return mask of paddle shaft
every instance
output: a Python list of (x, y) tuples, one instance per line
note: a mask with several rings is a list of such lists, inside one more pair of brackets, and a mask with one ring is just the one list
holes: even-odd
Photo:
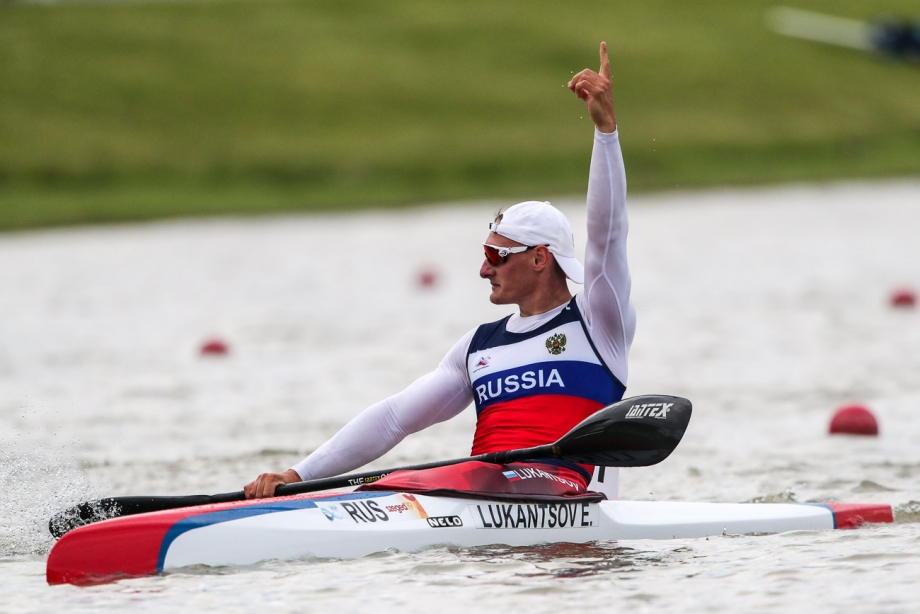
[(488, 463), (501, 464), (543, 458), (561, 458), (560, 454), (554, 453), (555, 443), (530, 448), (484, 454), (476, 456), (420, 464), (391, 469), (319, 479), (302, 482), (280, 485), (275, 489), (275, 496), (282, 496), (306, 493), (336, 488), (356, 486), (376, 482), (392, 472), (406, 470), (423, 470), (447, 466), (474, 461)]
[[(244, 490), (210, 495), (164, 496), (126, 496), (101, 499), (82, 503), (54, 516), (49, 523), (49, 530), (55, 537), (59, 537), (71, 529), (109, 517), (116, 517), (188, 507), (245, 500)], [(431, 469), (471, 461), (501, 464), (542, 457), (558, 457), (552, 453), (555, 443), (531, 448), (507, 451), (368, 472), (358, 473), (280, 485), (275, 488), (275, 496), (286, 496), (320, 491), (330, 489), (351, 487), (376, 482), (394, 471)]]

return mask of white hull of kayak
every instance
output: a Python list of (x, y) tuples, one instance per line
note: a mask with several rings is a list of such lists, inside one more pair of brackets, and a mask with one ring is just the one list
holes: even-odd
[(891, 522), (891, 509), (888, 505), (744, 504), (627, 501), (524, 503), (381, 492), (289, 497), (187, 508), (113, 519), (76, 529), (63, 536), (48, 557), (48, 581), (80, 583), (126, 576), (147, 575), (191, 565), (225, 566), (250, 564), (266, 560), (358, 557), (390, 549), (412, 552), (438, 546), (474, 547), (496, 544), (527, 546), (558, 542), (577, 543), (620, 540), (694, 538), (726, 534), (762, 534), (801, 530), (826, 530), (856, 526), (864, 522)]
[[(498, 544), (522, 546), (556, 542), (576, 543), (609, 540), (696, 538), (716, 535), (776, 533), (794, 530), (834, 530), (834, 515), (828, 507), (796, 504), (737, 504), (607, 501), (596, 503), (515, 503), (423, 496), (415, 496), (427, 518), (408, 510), (398, 513), (385, 511), (405, 504), (401, 494), (348, 503), (351, 511), (332, 501), (324, 507), (328, 513), (341, 515), (329, 520), (321, 509), (294, 510), (219, 523), (184, 533), (170, 544), (164, 563), (164, 570), (198, 564), (217, 566), (247, 564), (269, 559), (290, 559), (308, 557), (354, 558), (390, 549), (413, 552), (439, 545), (470, 547)], [(381, 509), (387, 519), (376, 516)]]

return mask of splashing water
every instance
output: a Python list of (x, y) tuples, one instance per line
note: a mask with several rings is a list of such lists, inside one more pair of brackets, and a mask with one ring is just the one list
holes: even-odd
[(784, 489), (783, 491), (755, 497), (747, 501), (750, 503), (797, 503), (796, 494), (790, 489)]
[(0, 452), (0, 488), (5, 495), (0, 501), (0, 515), (5, 520), (0, 529), (0, 556), (47, 553), (54, 542), (48, 528), (48, 520), (54, 514), (80, 501), (95, 498), (95, 493), (83, 475), (74, 466), (69, 466), (50, 452), (41, 450), (27, 452), (9, 450)]
[(913, 523), (920, 522), (920, 501), (912, 500), (908, 502), (897, 506), (893, 509), (894, 522), (899, 523)]

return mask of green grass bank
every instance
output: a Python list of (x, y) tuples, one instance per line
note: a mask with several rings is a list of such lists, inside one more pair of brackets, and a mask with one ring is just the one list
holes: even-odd
[[(0, 4), (0, 229), (147, 219), (183, 215), (343, 209), (486, 198), (514, 201), (584, 192), (592, 129), (582, 104), (564, 86), (572, 72), (597, 65), (597, 44), (608, 40), (620, 128), (632, 192), (799, 181), (920, 175), (920, 68), (886, 61), (866, 54), (779, 37), (766, 29), (764, 15), (772, 2), (726, 0), (614, 2), (387, 0), (247, 0), (161, 3)], [(905, 15), (917, 10), (915, 0), (807, 0), (795, 6), (858, 19), (868, 19), (884, 11)]]

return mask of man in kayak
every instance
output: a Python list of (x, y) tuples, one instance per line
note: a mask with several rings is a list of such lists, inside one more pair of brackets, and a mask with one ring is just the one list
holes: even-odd
[[(521, 202), (494, 218), (484, 245), (485, 257), (479, 275), (491, 283), (491, 303), (518, 305), (519, 313), (472, 330), (457, 342), (434, 371), (418, 379), (406, 389), (366, 409), (308, 457), (283, 473), (263, 473), (244, 488), (247, 499), (273, 496), (276, 485), (344, 474), (380, 457), (408, 435), (457, 415), (473, 402), (478, 413), (472, 455), (550, 444), (597, 410), (622, 398), (627, 377), (627, 355), (635, 330), (635, 312), (630, 299), (631, 284), (626, 251), (627, 222), (625, 173), (618, 138), (606, 44), (601, 42), (599, 73), (587, 68), (573, 77), (567, 86), (584, 101), (595, 126), (587, 199), (588, 240), (584, 266), (576, 259), (572, 231), (566, 217), (547, 202)], [(500, 496), (584, 496), (593, 468), (561, 460), (537, 459), (531, 462), (500, 465), (473, 462), (422, 471), (398, 471), (363, 489), (484, 493)], [(586, 287), (572, 298), (567, 279)]]

